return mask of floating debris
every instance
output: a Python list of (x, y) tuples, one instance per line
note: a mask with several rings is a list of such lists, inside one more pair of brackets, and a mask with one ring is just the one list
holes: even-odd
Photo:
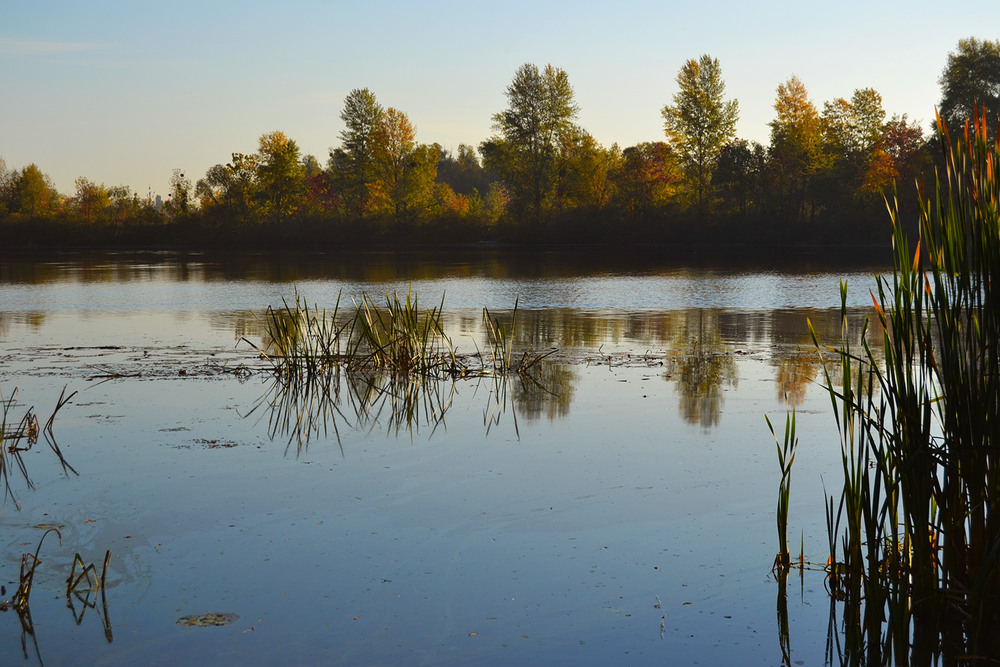
[(223, 626), (231, 624), (239, 619), (239, 615), (230, 613), (209, 613), (200, 615), (189, 615), (180, 617), (175, 624), (186, 626), (199, 627)]

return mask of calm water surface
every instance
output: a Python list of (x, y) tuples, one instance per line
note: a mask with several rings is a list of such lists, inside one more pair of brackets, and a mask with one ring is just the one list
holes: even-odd
[[(807, 560), (826, 561), (822, 480), (836, 489), (840, 450), (805, 320), (829, 343), (839, 337), (840, 280), (849, 280), (849, 316), (858, 325), (867, 312), (876, 264), (837, 270), (807, 262), (779, 267), (564, 256), (548, 253), (456, 253), (448, 256), (376, 255), (225, 259), (172, 255), (24, 258), (0, 262), (0, 391), (19, 394), (8, 421), (33, 406), (44, 424), (62, 387), (78, 392), (54, 421), (58, 444), (78, 475), (65, 475), (44, 441), (22, 456), (34, 488), (14, 469), (0, 528), (0, 578), (12, 596), (23, 552), (33, 552), (46, 525), (60, 526), (62, 542), (50, 535), (42, 545), (30, 606), (30, 634), (13, 610), (0, 615), (4, 664), (144, 664), (149, 662), (359, 664), (778, 664), (782, 661), (775, 613), (778, 588), (769, 571), (776, 549), (774, 506), (780, 473), (763, 414), (782, 419), (788, 404), (797, 408), (801, 443), (792, 482), (791, 542), (804, 541)], [(326, 308), (362, 293), (410, 292), (428, 307), (444, 303), (447, 330), (460, 353), (485, 349), (482, 307), (505, 318), (518, 302), (517, 347), (557, 351), (533, 381), (466, 380), (421, 388), (411, 395), (377, 397), (345, 382), (338, 403), (319, 407), (277, 395), (266, 373), (232, 373), (261, 366), (245, 339), (263, 347), (263, 312), (297, 293)], [(819, 570), (805, 572), (789, 594), (791, 659), (806, 666), (824, 661), (830, 605)], [(111, 549), (104, 605), (63, 597), (74, 554), (99, 567)], [(209, 613), (237, 615), (227, 626), (193, 628), (176, 623), (182, 617)]]

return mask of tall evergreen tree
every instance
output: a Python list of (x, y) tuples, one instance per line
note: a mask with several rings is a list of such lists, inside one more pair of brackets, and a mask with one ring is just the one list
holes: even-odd
[(378, 103), (374, 94), (368, 88), (352, 90), (345, 99), (344, 108), (339, 116), (346, 126), (339, 134), (342, 144), (341, 148), (331, 151), (330, 168), (344, 185), (345, 193), (355, 214), (363, 214), (368, 207), (370, 195), (368, 185), (372, 179), (375, 140), (384, 112), (383, 107)]

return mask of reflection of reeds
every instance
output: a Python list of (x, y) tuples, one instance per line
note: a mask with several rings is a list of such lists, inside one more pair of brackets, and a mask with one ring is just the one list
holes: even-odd
[(884, 333), (884, 366), (878, 362), (863, 336), (861, 351), (851, 351), (846, 334), (836, 352), (842, 369), (843, 387), (836, 389), (827, 371), (826, 380), (841, 436), (844, 483), (839, 505), (831, 498), (826, 510), (832, 548), (828, 580), (832, 595), (844, 602), (845, 655), (851, 664), (928, 663), (938, 654), (947, 661), (996, 661), (1000, 656), (1000, 491), (1000, 239), (1000, 164), (997, 144), (989, 139), (984, 120), (977, 119), (954, 144), (939, 119), (939, 137), (945, 150), (945, 165), (931, 200), (921, 195), (921, 239), (912, 255), (895, 214), (893, 218), (896, 257), (892, 281), (879, 279), (874, 297), (876, 317)]
[(37, 416), (32, 408), (28, 409), (16, 425), (9, 424), (8, 419), (17, 399), (17, 389), (5, 400), (0, 393), (0, 479), (4, 487), (3, 501), (0, 505), (0, 513), (5, 508), (7, 499), (11, 499), (19, 510), (20, 506), (12, 488), (10, 472), (14, 465), (29, 489), (34, 487), (21, 454), (28, 451), (37, 443), (39, 435), (42, 434), (57, 457), (65, 474), (77, 473), (66, 461), (56, 440), (52, 428), (56, 414), (72, 399), (76, 392), (67, 396), (65, 386), (57, 401), (56, 406), (43, 428), (39, 424)]
[[(97, 612), (101, 619), (107, 641), (112, 642), (113, 636), (109, 618), (105, 589), (107, 572), (111, 551), (106, 551), (102, 571), (98, 578), (95, 564), (85, 565), (79, 553), (75, 555), (67, 580), (66, 599), (78, 625), (82, 622), (83, 616), (87, 608), (96, 608), (96, 600), (90, 601), (90, 593), (100, 592), (103, 612)], [(47, 528), (40, 538), (34, 553), (26, 553), (22, 555), (18, 587), (10, 602), (0, 601), (0, 612), (12, 607), (18, 614), (22, 627), (22, 649), (27, 660), (28, 654), (24, 636), (31, 636), (34, 641), (34, 630), (30, 610), (30, 598), (36, 570), (43, 563), (39, 557), (42, 545), (49, 533), (55, 533), (61, 545), (61, 532), (56, 528)], [(79, 615), (76, 612), (73, 602), (74, 596), (83, 606)], [(35, 640), (36, 656), (40, 654)], [(77, 575), (77, 564), (81, 572)]]

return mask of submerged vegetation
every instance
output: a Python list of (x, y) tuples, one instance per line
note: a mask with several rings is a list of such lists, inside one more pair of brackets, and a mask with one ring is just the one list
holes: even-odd
[(937, 122), (944, 163), (933, 193), (921, 193), (920, 240), (912, 250), (903, 232), (897, 206), (893, 208), (895, 263), (892, 279), (879, 278), (874, 298), (876, 319), (884, 333), (884, 364), (876, 358), (868, 341), (866, 320), (859, 350), (849, 346), (846, 305), (842, 344), (832, 350), (840, 365), (840, 387), (825, 370), (825, 378), (841, 437), (844, 480), (839, 500), (830, 496), (827, 509), (830, 550), (827, 581), (832, 598), (843, 603), (843, 654), (849, 664), (930, 663), (935, 655), (962, 662), (991, 662), (1000, 659), (1000, 489), (1000, 205), (1000, 150), (984, 114), (966, 126), (962, 137), (951, 138), (942, 119)]

